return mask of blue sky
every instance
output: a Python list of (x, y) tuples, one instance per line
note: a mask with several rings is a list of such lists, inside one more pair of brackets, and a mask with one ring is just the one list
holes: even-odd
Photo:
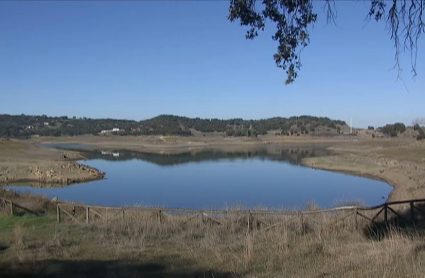
[(161, 114), (174, 114), (191, 117), (220, 118), (249, 118), (256, 119), (276, 116), (313, 115), (345, 120), (353, 119), (353, 125), (358, 127), (377, 126), (400, 121), (410, 125), (413, 118), (425, 117), (424, 105), (425, 99), (424, 37), (420, 41), (416, 80), (411, 79), (409, 54), (404, 55), (402, 60), (404, 85), (397, 78), (397, 71), (392, 69), (394, 62), (394, 50), (384, 23), (363, 22), (369, 8), (364, 1), (336, 2), (338, 12), (337, 25), (326, 25), (321, 2), (315, 3), (320, 18), (311, 31), (311, 43), (302, 53), (303, 66), (298, 79), (291, 85), (284, 85), (285, 72), (275, 66), (272, 56), (278, 45), (270, 38), (275, 28), (271, 22), (255, 41), (245, 41), (246, 29), (227, 20), (229, 1), (172, 1), (86, 2), (80, 1), (60, 2), (7, 2), (0, 2), (0, 113), (61, 115), (100, 118), (106, 117), (141, 120)]

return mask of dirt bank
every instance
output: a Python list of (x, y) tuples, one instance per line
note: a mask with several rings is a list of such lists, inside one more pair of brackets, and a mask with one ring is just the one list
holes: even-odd
[(83, 158), (80, 153), (49, 148), (38, 147), (33, 144), (26, 142), (12, 140), (0, 139), (0, 185), (23, 182), (33, 185), (37, 185), (45, 187), (61, 187), (69, 184), (95, 180), (102, 179), (105, 173), (100, 172), (96, 169), (74, 162)]
[(60, 137), (54, 138), (44, 137), (34, 138), (29, 141), (39, 144), (77, 144), (86, 145), (84, 149), (97, 149), (101, 150), (110, 149), (124, 149), (145, 152), (163, 154), (172, 154), (215, 149), (229, 152), (255, 149), (265, 146), (275, 147), (286, 146), (334, 146), (353, 140), (350, 138), (341, 138), (299, 137), (273, 136), (274, 135), (259, 136), (255, 138), (237, 137), (239, 138), (229, 137), (224, 138), (222, 135), (214, 134), (210, 134), (204, 137), (195, 136), (191, 137), (163, 136), (96, 136)]
[(323, 157), (307, 158), (302, 161), (304, 165), (315, 168), (352, 174), (382, 180), (388, 182), (394, 189), (389, 197), (390, 201), (425, 198), (425, 142), (419, 142), (415, 140), (395, 139), (381, 139), (375, 140), (360, 138), (359, 140), (336, 146), (330, 147), (336, 154), (331, 156)]

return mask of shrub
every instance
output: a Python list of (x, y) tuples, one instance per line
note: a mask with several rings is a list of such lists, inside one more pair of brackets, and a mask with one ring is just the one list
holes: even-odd
[(425, 139), (425, 131), (424, 133), (423, 129), (419, 129), (419, 135), (416, 137), (418, 141)]
[(389, 133), (390, 136), (392, 137), (396, 137), (397, 135), (397, 131), (395, 130), (391, 130)]
[(229, 136), (233, 136), (234, 134), (234, 130), (230, 129), (229, 128), (226, 132), (226, 135)]
[(398, 133), (403, 133), (406, 129), (405, 125), (402, 123), (397, 123), (393, 124), (388, 124), (380, 129), (385, 134), (389, 135), (393, 137), (397, 136)]

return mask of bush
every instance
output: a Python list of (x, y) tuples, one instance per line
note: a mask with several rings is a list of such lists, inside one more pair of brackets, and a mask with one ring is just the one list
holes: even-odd
[(406, 129), (405, 125), (402, 123), (397, 123), (393, 124), (388, 124), (380, 129), (385, 134), (389, 135), (392, 137), (398, 136), (396, 135), (399, 133), (403, 133)]
[(423, 129), (419, 129), (419, 135), (416, 137), (418, 141), (425, 139), (425, 131), (424, 133)]
[(230, 129), (226, 131), (226, 135), (229, 136), (233, 136), (234, 134), (234, 130), (232, 129)]
[(415, 124), (413, 128), (415, 131), (420, 129), (420, 128), (419, 124)]

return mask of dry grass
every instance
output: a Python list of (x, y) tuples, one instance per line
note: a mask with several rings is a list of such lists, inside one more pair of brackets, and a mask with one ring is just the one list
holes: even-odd
[(2, 197), (13, 202), (15, 202), (24, 207), (34, 211), (42, 213), (46, 211), (54, 211), (56, 208), (56, 203), (50, 201), (46, 196), (40, 195), (31, 194), (30, 192), (24, 192), (18, 194), (11, 190), (0, 190), (0, 197)]
[[(149, 226), (136, 222), (129, 222), (90, 226), (97, 232), (105, 246), (113, 247), (120, 256), (131, 253), (137, 254), (144, 253), (159, 257), (169, 254), (175, 257), (183, 258), (188, 267), (232, 273), (237, 276), (285, 277), (373, 277), (377, 276), (388, 277), (420, 277), (425, 268), (422, 263), (423, 256), (422, 251), (423, 245), (420, 235), (407, 236), (393, 229), (383, 241), (376, 241), (365, 237), (361, 231), (354, 231), (345, 224), (334, 225), (324, 216), (316, 225), (306, 223), (307, 228), (301, 233), (297, 226), (289, 222), (267, 230), (253, 230), (248, 233), (245, 226), (238, 222), (229, 227), (222, 225), (198, 225), (194, 223), (186, 226), (181, 226), (170, 221), (159, 225), (152, 222)], [(177, 268), (176, 264), (171, 263), (171, 268)]]
[(396, 159), (399, 161), (410, 161), (418, 163), (423, 163), (425, 156), (425, 147), (421, 147), (422, 143), (417, 143), (414, 147), (408, 148), (410, 147), (402, 148), (395, 148), (377, 151), (376, 152), (377, 155), (384, 156), (390, 158)]
[(20, 142), (21, 141), (6, 139), (0, 138), (0, 151), (10, 151), (21, 150), (26, 148), (26, 145)]
[[(297, 217), (261, 214), (253, 212), (254, 219), (250, 219), (250, 229), (248, 229), (248, 215), (235, 208), (221, 215), (212, 212), (207, 214), (220, 222), (213, 221), (207, 216), (179, 213), (162, 215), (160, 223), (155, 211), (141, 213), (141, 209), (127, 212), (123, 221), (121, 213), (114, 219), (112, 210), (107, 221), (95, 214), (90, 214), (91, 224), (65, 222), (56, 224), (54, 211), (47, 208), (45, 216), (39, 217), (25, 215), (17, 217), (0, 215), (0, 245), (7, 249), (0, 249), (0, 274), (6, 277), (15, 277), (19, 275), (32, 275), (56, 277), (220, 277), (422, 277), (425, 270), (425, 249), (422, 232), (416, 229), (407, 234), (399, 229), (390, 229), (384, 238), (377, 240), (365, 233), (368, 221), (359, 219), (359, 230), (354, 230), (352, 218), (345, 211), (334, 214), (314, 214), (320, 207), (310, 202), (307, 206), (313, 213), (304, 215), (302, 228)], [(29, 203), (32, 197), (25, 197)], [(34, 198), (33, 202), (40, 203)], [(84, 221), (84, 214), (80, 216)]]
[(19, 224), (15, 226), (13, 230), (14, 238), (14, 244), (19, 248), (23, 248), (25, 244), (28, 232), (26, 228)]

